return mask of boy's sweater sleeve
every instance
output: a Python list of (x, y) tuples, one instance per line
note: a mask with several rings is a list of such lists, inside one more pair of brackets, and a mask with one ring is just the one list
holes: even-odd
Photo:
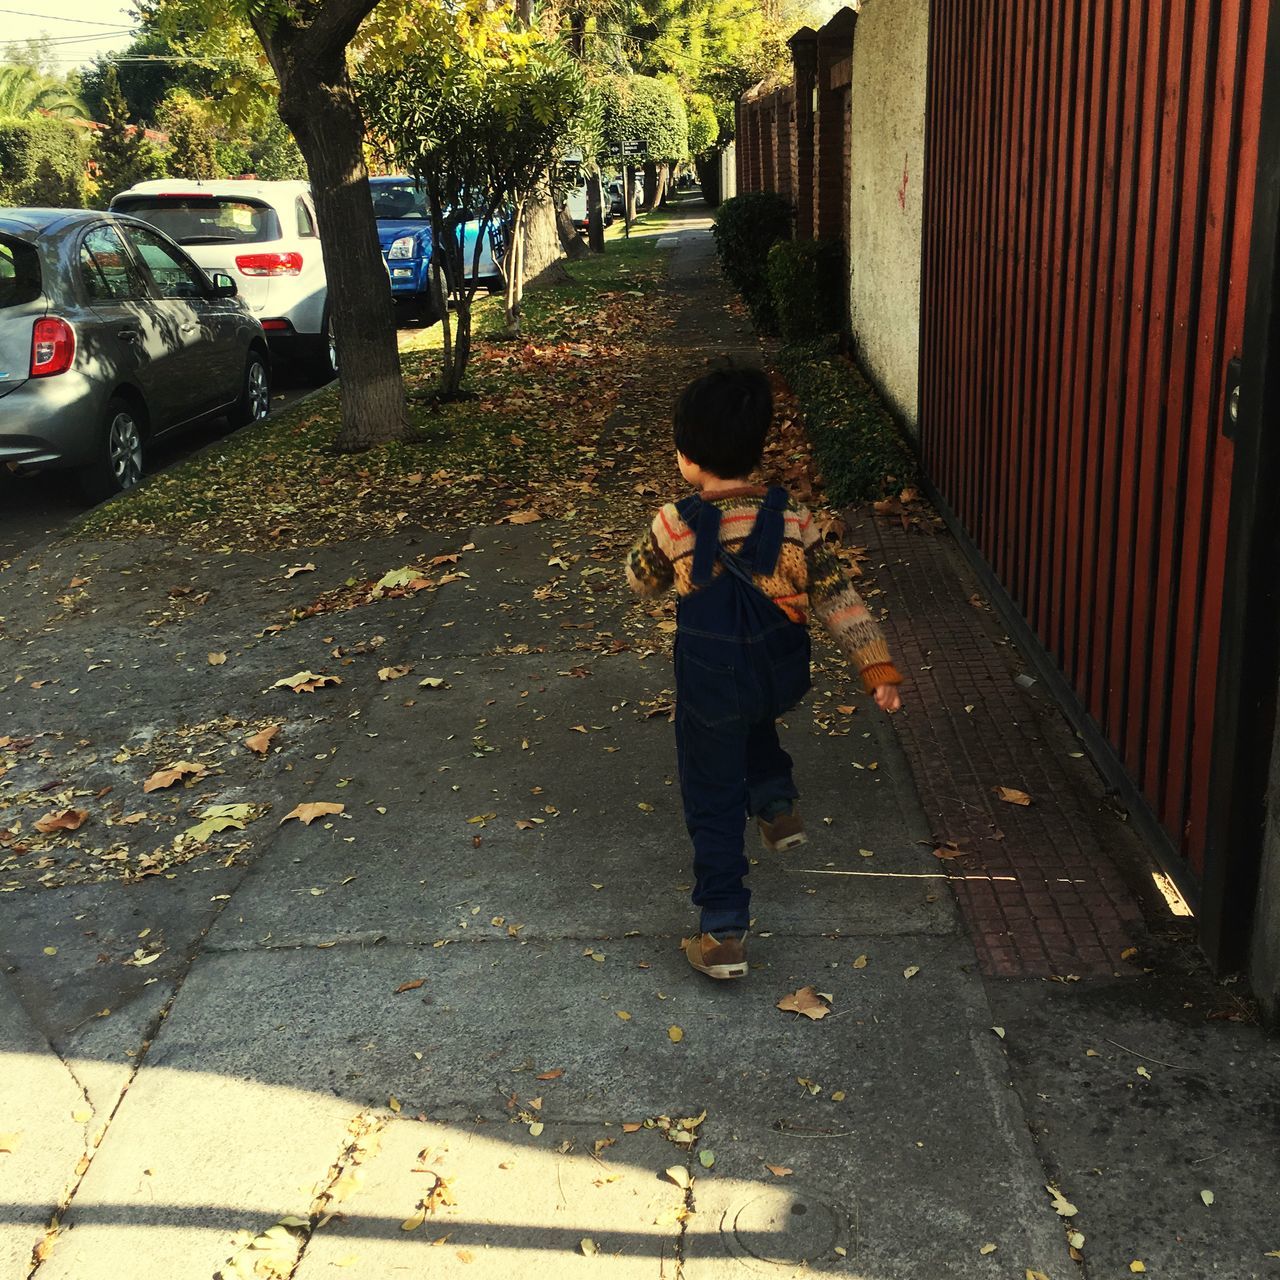
[(903, 680), (892, 661), (884, 634), (850, 580), (839, 560), (826, 548), (811, 519), (806, 521), (806, 512), (801, 517), (809, 582), (808, 586), (811, 609), (835, 641), (849, 662), (857, 668), (868, 693), (883, 684), (899, 684)]
[(665, 533), (660, 512), (648, 530), (634, 544), (627, 556), (625, 566), (628, 583), (637, 594), (648, 597), (660, 595), (674, 585), (673, 563), (662, 544)]

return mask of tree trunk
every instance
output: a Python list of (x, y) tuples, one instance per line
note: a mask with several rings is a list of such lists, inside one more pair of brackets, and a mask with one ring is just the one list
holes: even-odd
[(293, 60), (287, 53), (275, 63), (280, 82), (279, 115), (292, 132), (306, 162), (321, 233), (320, 244), (327, 277), (329, 315), (338, 352), (342, 421), (336, 444), (339, 449), (356, 450), (403, 437), (408, 428), (392, 298), (379, 245), (364, 154), (364, 126), (347, 74), (344, 52), (332, 57)]
[(667, 164), (659, 164), (657, 172), (657, 189), (655, 195), (654, 207), (661, 208), (667, 206), (670, 189), (672, 167)]
[(517, 339), (521, 333), (522, 304), (524, 277), (523, 259), (524, 247), (524, 228), (526, 201), (522, 196), (516, 204), (508, 250), (501, 265), (504, 281), (504, 330), (506, 338)]
[(601, 175), (598, 169), (587, 178), (587, 196), (589, 227), (589, 247), (593, 253), (603, 253), (605, 249), (604, 226), (603, 184)]
[(568, 278), (558, 264), (564, 255), (559, 236), (556, 214), (548, 180), (544, 179), (528, 197), (525, 215), (523, 254), (524, 283), (526, 287), (533, 284), (555, 282)]
[(624, 166), (623, 178), (624, 186), (625, 219), (628, 230), (636, 218), (635, 194), (635, 167), (629, 164)]
[(590, 252), (564, 204), (556, 208), (557, 231), (562, 248), (569, 259), (579, 259), (586, 256)]
[(658, 164), (654, 161), (646, 161), (643, 166), (643, 192), (642, 211), (649, 212), (655, 208), (658, 192)]

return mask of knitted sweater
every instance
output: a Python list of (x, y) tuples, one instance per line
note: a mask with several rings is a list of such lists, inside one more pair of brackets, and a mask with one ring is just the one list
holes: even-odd
[[(812, 610), (847, 658), (858, 671), (868, 692), (880, 685), (901, 683), (901, 676), (893, 664), (883, 632), (852, 585), (839, 561), (825, 546), (810, 511), (789, 499), (785, 514), (784, 542), (776, 567), (770, 575), (756, 575), (756, 583), (794, 622), (806, 624)], [(674, 586), (681, 597), (692, 593), (692, 562), (695, 534), (673, 504), (667, 504), (658, 512), (650, 528), (633, 546), (626, 560), (626, 574), (631, 587), (642, 596), (655, 596)], [(715, 495), (711, 500), (721, 511), (721, 545), (737, 553), (752, 528), (766, 490), (755, 486), (745, 486)], [(717, 561), (713, 573), (723, 572), (723, 565)]]

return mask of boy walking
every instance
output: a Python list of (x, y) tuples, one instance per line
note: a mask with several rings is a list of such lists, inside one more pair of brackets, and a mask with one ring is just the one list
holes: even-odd
[(691, 966), (714, 979), (732, 979), (746, 975), (745, 935), (750, 921), (744, 831), (748, 814), (756, 819), (765, 848), (781, 852), (806, 842), (790, 758), (779, 742), (775, 720), (798, 703), (810, 687), (809, 613), (817, 615), (884, 711), (898, 710), (900, 676), (892, 663), (884, 636), (834, 556), (826, 549), (809, 512), (779, 487), (754, 487), (748, 479), (761, 460), (773, 413), (770, 383), (759, 369), (726, 369), (702, 376), (686, 387), (675, 408), (675, 441), (680, 474), (698, 492), (662, 508), (626, 558), (627, 579), (637, 594), (655, 596), (674, 586), (678, 595), (675, 655), (677, 761), (686, 822), (694, 847), (694, 903), (701, 909), (701, 931), (683, 944)]

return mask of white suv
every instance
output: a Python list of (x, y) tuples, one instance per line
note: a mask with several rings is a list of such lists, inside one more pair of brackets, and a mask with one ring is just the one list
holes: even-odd
[(327, 305), (327, 284), (310, 185), (303, 181), (209, 180), (162, 179), (138, 184), (113, 198), (110, 210), (144, 220), (177, 241), (206, 272), (225, 272), (237, 282), (239, 294), (260, 322), (274, 351), (304, 356), (326, 379), (335, 373), (334, 349)]

